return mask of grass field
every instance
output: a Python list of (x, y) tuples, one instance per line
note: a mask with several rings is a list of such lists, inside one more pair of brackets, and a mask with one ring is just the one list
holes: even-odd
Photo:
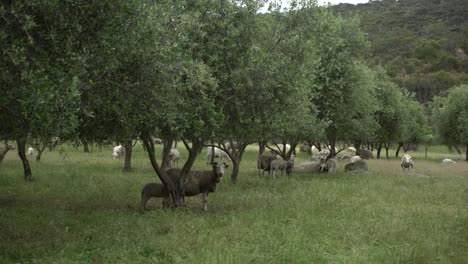
[[(468, 163), (462, 161), (462, 156), (445, 153), (446, 148), (434, 147), (429, 150), (429, 160), (424, 160), (424, 153), (411, 153), (415, 158), (415, 169), (414, 173), (402, 172), (397, 159), (369, 161), (369, 172), (362, 174), (345, 174), (341, 163), (335, 175), (294, 174), (293, 178), (258, 179), (255, 167), (256, 147), (249, 147), (241, 167), (238, 184), (230, 184), (229, 171), (215, 193), (209, 195), (209, 212), (202, 212), (201, 196), (187, 198), (187, 207), (164, 210), (160, 208), (161, 199), (149, 201), (150, 211), (143, 214), (137, 212), (141, 188), (144, 183), (157, 181), (144, 152), (137, 145), (133, 160), (134, 173), (121, 174), (122, 160), (112, 160), (110, 148), (87, 153), (65, 146), (65, 152), (45, 152), (41, 162), (31, 161), (35, 182), (23, 182), (21, 163), (15, 152), (9, 152), (0, 169), (0, 263), (468, 263)], [(441, 166), (440, 160), (447, 157), (461, 161), (451, 166)], [(208, 168), (203, 153), (196, 164), (195, 168)], [(307, 158), (299, 155), (296, 165)], [(182, 151), (182, 162), (187, 154)]]

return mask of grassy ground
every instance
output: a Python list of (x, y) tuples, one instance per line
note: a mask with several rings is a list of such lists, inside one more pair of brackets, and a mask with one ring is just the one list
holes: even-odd
[[(128, 174), (121, 173), (122, 160), (112, 160), (110, 148), (86, 153), (67, 147), (64, 153), (46, 151), (41, 162), (31, 161), (35, 183), (23, 182), (21, 164), (15, 152), (9, 152), (0, 170), (0, 263), (468, 263), (468, 163), (461, 161), (451, 166), (441, 166), (440, 159), (446, 157), (461, 160), (462, 156), (444, 153), (445, 148), (429, 149), (429, 160), (423, 160), (424, 153), (412, 153), (415, 158), (415, 171), (411, 173), (401, 171), (398, 160), (369, 160), (370, 172), (363, 174), (345, 174), (341, 163), (335, 175), (295, 174), (293, 178), (279, 177), (275, 180), (258, 179), (255, 169), (256, 148), (252, 145), (246, 154), (237, 185), (231, 185), (228, 172), (217, 191), (209, 196), (209, 212), (202, 212), (201, 196), (188, 198), (186, 208), (167, 210), (160, 209), (160, 199), (150, 201), (149, 206), (152, 210), (142, 215), (137, 212), (141, 187), (146, 182), (157, 181), (144, 152), (138, 147), (134, 153), (133, 165), (136, 171)], [(195, 167), (207, 168), (206, 157), (202, 154)], [(296, 165), (308, 158), (299, 155)], [(187, 157), (183, 151), (182, 161)]]

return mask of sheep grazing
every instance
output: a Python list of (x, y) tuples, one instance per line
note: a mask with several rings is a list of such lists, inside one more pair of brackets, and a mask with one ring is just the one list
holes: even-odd
[(454, 160), (450, 159), (444, 159), (443, 161), (442, 159), (442, 164), (455, 164), (456, 162)]
[(141, 193), (141, 200), (140, 207), (141, 211), (147, 210), (146, 209), (146, 205), (148, 201), (151, 197), (158, 197), (156, 198), (162, 197), (163, 199), (162, 204), (163, 208), (164, 208), (168, 207), (170, 202), (170, 198), (169, 194), (163, 184), (157, 183), (148, 183), (143, 186)]
[(270, 169), (269, 173), (272, 178), (275, 178), (275, 172), (280, 169), (282, 177), (284, 175), (284, 171), (286, 171), (286, 173), (289, 177), (294, 167), (294, 159), (287, 161), (280, 159), (274, 159), (276, 160), (272, 160), (270, 164)]
[(125, 151), (123, 146), (122, 145), (118, 145), (113, 148), (113, 151), (112, 155), (113, 159), (117, 159), (124, 155)]
[(29, 147), (27, 151), (27, 155), (31, 157), (35, 156), (34, 155), (34, 149), (31, 147)]
[(373, 153), (372, 151), (363, 149), (356, 149), (356, 155), (358, 155), (363, 159), (367, 159), (374, 158)]
[[(270, 156), (262, 155), (257, 158), (257, 168), (259, 177), (263, 176), (265, 171), (271, 172), (270, 171), (270, 166), (272, 161), (277, 159), (279, 160), (277, 156), (275, 155)], [(259, 173), (262, 172), (262, 174)]]
[[(221, 180), (224, 174), (224, 169), (229, 166), (225, 163), (218, 163), (214, 162), (212, 165), (212, 170), (194, 170), (189, 173), (187, 180), (183, 184), (183, 188), (182, 186), (184, 196), (194, 196), (202, 193), (203, 201), (203, 207), (206, 212), (208, 210), (207, 203), (207, 197), (210, 192), (214, 192), (216, 190), (216, 186)], [(179, 179), (181, 170), (175, 168), (167, 170), (167, 174), (175, 184)], [(184, 197), (181, 198), (184, 200)]]
[[(217, 147), (214, 147), (214, 158), (220, 158), (223, 162), (224, 158), (227, 158), (230, 162), (231, 160), (228, 154), (224, 151)], [(211, 159), (212, 153), (213, 155), (212, 147), (208, 147), (207, 150), (207, 158), (209, 162)]]
[(173, 148), (170, 150), (169, 157), (169, 162), (171, 167), (178, 167), (178, 162), (180, 158), (180, 153), (177, 148)]
[(351, 163), (353, 163), (357, 161), (362, 160), (362, 158), (360, 156), (356, 155), (352, 157), (349, 159), (350, 164)]
[(357, 161), (349, 163), (345, 165), (345, 172), (358, 171), (367, 171), (368, 169), (368, 167), (365, 161), (366, 160), (357, 160)]
[(312, 148), (308, 145), (301, 145), (300, 148), (300, 153), (309, 154), (309, 155), (312, 154)]
[(0, 161), (1, 163), (9, 150), (14, 150), (15, 148), (16, 147), (9, 145), (4, 146), (0, 147)]
[(348, 147), (346, 150), (348, 151), (346, 152), (355, 153), (356, 153), (356, 148), (352, 147)]
[(404, 171), (405, 167), (406, 169), (413, 170), (414, 165), (411, 156), (408, 154), (404, 154), (401, 160), (401, 166)]

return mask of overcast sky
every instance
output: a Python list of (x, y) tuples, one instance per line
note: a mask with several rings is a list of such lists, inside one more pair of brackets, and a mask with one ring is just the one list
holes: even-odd
[[(341, 3), (348, 3), (353, 4), (364, 3), (368, 3), (368, 0), (318, 0), (318, 4), (320, 5), (324, 5), (329, 3), (333, 5), (335, 5)], [(276, 2), (281, 2), (283, 7), (288, 7), (291, 0), (280, 0)], [(264, 12), (263, 10), (267, 11), (268, 6), (267, 6), (260, 10), (262, 11), (259, 12)], [(275, 2), (275, 0), (270, 0), (270, 2)]]

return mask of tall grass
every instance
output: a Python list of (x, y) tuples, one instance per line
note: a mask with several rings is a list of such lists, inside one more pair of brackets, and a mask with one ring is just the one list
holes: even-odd
[[(402, 172), (397, 159), (369, 161), (370, 172), (360, 174), (345, 174), (341, 163), (335, 175), (294, 174), (292, 178), (283, 177), (259, 179), (255, 168), (256, 146), (249, 146), (242, 164), (238, 184), (232, 185), (227, 174), (215, 193), (209, 195), (209, 212), (202, 212), (201, 197), (187, 198), (187, 207), (167, 210), (160, 209), (161, 200), (151, 200), (148, 205), (152, 210), (140, 215), (137, 210), (142, 184), (157, 180), (141, 147), (137, 146), (133, 156), (133, 173), (121, 173), (122, 160), (112, 160), (110, 148), (86, 153), (65, 146), (65, 153), (46, 152), (41, 162), (31, 162), (36, 182), (23, 182), (21, 164), (15, 153), (8, 153), (0, 170), (0, 263), (270, 263), (468, 263), (468, 163), (460, 162), (451, 166), (442, 166), (439, 159), (423, 160), (423, 153), (415, 153), (415, 172)], [(201, 154), (194, 167), (207, 168), (205, 154)], [(298, 155), (296, 165), (308, 159), (305, 155)], [(449, 153), (431, 152), (444, 157)], [(182, 151), (182, 160), (186, 159), (187, 153)]]

